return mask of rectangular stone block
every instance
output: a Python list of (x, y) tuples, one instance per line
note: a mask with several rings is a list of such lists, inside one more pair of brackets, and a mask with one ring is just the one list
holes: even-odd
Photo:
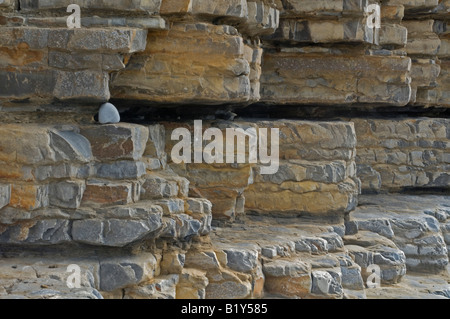
[(143, 219), (109, 219), (105, 220), (91, 219), (77, 220), (73, 222), (72, 231), (73, 240), (82, 243), (99, 246), (122, 247), (140, 239), (162, 227), (161, 214), (152, 214)]
[(307, 296), (310, 292), (312, 287), (311, 266), (298, 260), (289, 261), (281, 260), (276, 260), (263, 265), (263, 271), (266, 278), (264, 286), (265, 290), (270, 293), (280, 294), (287, 297), (296, 297), (301, 298)]
[(198, 15), (207, 15), (215, 17), (228, 18), (232, 18), (236, 19), (241, 18), (246, 18), (248, 14), (247, 1), (245, 0), (227, 0), (229, 1), (220, 0), (212, 2), (207, 0), (162, 0), (160, 13), (163, 15), (170, 14), (186, 13)]
[(382, 24), (379, 34), (379, 45), (384, 46), (388, 45), (398, 47), (404, 47), (407, 43), (408, 33), (408, 29), (402, 26), (395, 24)]
[(418, 88), (415, 103), (416, 105), (429, 106), (450, 107), (450, 60), (441, 60), (440, 67), (441, 68), (440, 73), (436, 80), (436, 83), (435, 87), (425, 88)]
[(286, 182), (280, 185), (269, 183), (256, 183), (249, 186), (244, 192), (246, 209), (248, 211), (253, 211), (261, 213), (275, 213), (283, 215), (296, 214), (311, 217), (328, 217), (337, 221), (343, 220), (342, 212), (349, 212), (355, 208), (358, 192), (358, 188), (353, 180), (347, 179), (345, 182), (337, 184), (325, 184), (314, 182)]
[(137, 179), (143, 176), (146, 172), (146, 167), (145, 163), (141, 162), (127, 161), (119, 161), (112, 163), (99, 163), (94, 165), (95, 175), (96, 177), (104, 179), (126, 180), (131, 179)]
[(69, 29), (50, 29), (48, 36), (48, 48), (55, 49), (73, 51), (94, 51), (97, 53), (132, 53), (144, 50), (146, 45), (147, 30), (127, 28), (129, 29), (92, 28)]
[(100, 71), (83, 70), (85, 71), (77, 71), (73, 72), (69, 71), (56, 71), (55, 76), (56, 80), (53, 92), (55, 98), (62, 100), (70, 100), (74, 99), (95, 101), (102, 102), (108, 101), (110, 97), (109, 86), (108, 87), (109, 79), (108, 73)]
[(422, 11), (426, 11), (437, 6), (439, 4), (439, 0), (390, 0), (386, 3), (389, 5), (402, 5), (404, 6), (406, 11), (410, 11), (413, 13), (421, 12)]
[(55, 72), (51, 70), (17, 71), (13, 72), (0, 70), (0, 83), (3, 83), (0, 87), (0, 99), (17, 100), (31, 98), (42, 97), (51, 99), (52, 97), (56, 82)]
[(294, 52), (265, 53), (261, 83), (261, 100), (268, 103), (297, 104), (319, 104), (323, 105), (338, 104), (369, 103), (380, 103), (398, 106), (404, 106), (409, 102), (411, 91), (408, 75), (410, 68), (411, 60), (405, 57), (359, 56), (352, 57), (324, 54), (305, 54)]
[(11, 196), (9, 206), (16, 208), (20, 208), (26, 210), (35, 210), (41, 208), (48, 207), (49, 203), (48, 185), (19, 184), (13, 184), (11, 187)]
[(41, 220), (19, 223), (5, 229), (0, 230), (0, 243), (6, 244), (33, 245), (51, 245), (64, 244), (70, 242), (71, 238), (69, 234), (69, 221), (62, 219), (44, 219), (46, 220)]
[(118, 205), (129, 204), (133, 202), (133, 187), (132, 183), (124, 182), (114, 182), (93, 180), (89, 180), (86, 184), (86, 188), (83, 195), (82, 202), (83, 205), (91, 205), (95, 206), (102, 205)]
[(344, 161), (339, 161), (321, 162), (298, 160), (293, 160), (289, 161), (281, 161), (278, 171), (274, 174), (262, 175), (259, 174), (258, 170), (254, 170), (254, 182), (268, 182), (276, 184), (281, 184), (285, 182), (292, 182), (311, 181), (325, 183), (337, 183), (342, 182), (349, 176), (346, 176), (347, 170), (347, 163)]
[(248, 61), (244, 59), (244, 41), (235, 28), (228, 26), (203, 23), (192, 24), (176, 23), (167, 31), (150, 32), (147, 40), (149, 44), (144, 53), (133, 56), (125, 69), (117, 74), (111, 84), (112, 97), (123, 99), (133, 99), (169, 103), (202, 103), (239, 102), (248, 101), (250, 97), (250, 82), (249, 77), (250, 69)]
[(65, 161), (76, 162), (85, 164), (90, 162), (93, 159), (90, 142), (83, 136), (76, 132), (77, 131), (67, 130), (50, 130), (50, 145), (55, 153), (55, 158), (59, 161)]
[(404, 6), (402, 5), (387, 5), (383, 3), (381, 7), (381, 17), (382, 21), (386, 21), (399, 23), (403, 20), (404, 16)]
[(415, 87), (427, 87), (432, 86), (435, 82), (440, 73), (441, 69), (439, 64), (437, 64), (435, 60), (427, 59), (414, 59), (411, 68), (410, 77), (411, 75), (412, 85)]
[(80, 69), (99, 69), (102, 64), (102, 54), (67, 53), (68, 52), (52, 51), (49, 53), (48, 62), (49, 66), (56, 68), (77, 70)]
[(279, 147), (280, 159), (289, 160), (306, 160), (310, 161), (335, 160), (350, 160), (354, 155), (353, 150), (356, 146), (356, 139), (355, 128), (351, 122), (329, 122), (323, 121), (319, 122), (307, 121), (296, 121), (287, 120), (283, 121), (258, 121), (258, 128), (279, 128), (280, 132), (280, 138)]
[(36, 49), (31, 49), (27, 43), (22, 42), (14, 46), (4, 46), (0, 47), (0, 69), (4, 70), (13, 71), (13, 70), (20, 71), (33, 71), (37, 69), (46, 69), (48, 65), (48, 54), (46, 50)]
[(447, 35), (447, 38), (441, 37), (440, 36), (441, 44), (438, 53), (438, 57), (443, 58), (450, 58), (450, 36)]
[(113, 124), (98, 126), (83, 126), (80, 130), (80, 134), (87, 138), (91, 144), (93, 156), (98, 160), (103, 161), (116, 160), (139, 160), (143, 155), (149, 136), (148, 128), (143, 126), (130, 124), (121, 123), (119, 124)]
[(433, 31), (434, 20), (406, 20), (401, 23), (408, 29), (408, 39), (407, 44), (405, 49), (408, 55), (415, 55), (426, 56), (424, 55), (434, 56), (438, 53), (440, 46), (441, 42), (437, 34)]
[(169, 199), (161, 199), (154, 202), (154, 203), (162, 208), (165, 216), (169, 216), (175, 214), (180, 214), (184, 213), (185, 209), (185, 204), (184, 200), (177, 198), (173, 198)]
[(80, 207), (84, 192), (85, 188), (85, 181), (65, 181), (63, 182), (53, 183), (49, 185), (49, 201), (50, 205), (62, 208), (76, 209)]
[(60, 163), (62, 164), (50, 165), (44, 165), (35, 167), (31, 172), (32, 176), (32, 180), (36, 180), (40, 182), (50, 179), (85, 179), (92, 175), (91, 172), (91, 167), (88, 165), (77, 165), (66, 163)]
[(141, 282), (147, 281), (154, 277), (159, 268), (159, 264), (155, 256), (149, 253), (133, 256), (128, 256), (111, 258), (104, 260), (100, 263), (100, 268), (99, 275), (100, 285), (99, 289), (102, 291), (112, 291), (129, 286), (137, 285)]
[(173, 181), (169, 181), (162, 177), (157, 175), (146, 175), (144, 181), (142, 184), (141, 199), (157, 199), (175, 197), (178, 195), (179, 189), (177, 183)]
[(48, 47), (48, 43), (49, 33), (51, 29), (45, 28), (19, 27), (2, 27), (2, 31), (0, 34), (0, 45), (7, 47), (17, 47), (21, 44), (22, 48), (35, 49), (45, 49)]

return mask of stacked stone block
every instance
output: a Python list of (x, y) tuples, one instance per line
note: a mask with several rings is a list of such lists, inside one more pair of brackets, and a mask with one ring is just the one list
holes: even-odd
[(263, 68), (261, 80), (261, 102), (273, 104), (320, 105), (349, 105), (380, 104), (398, 106), (405, 106), (409, 101), (411, 92), (409, 74), (411, 59), (394, 49), (403, 47), (406, 43), (406, 29), (398, 24), (402, 14), (396, 8), (381, 6), (383, 10), (381, 28), (369, 28), (367, 21), (370, 17), (367, 9), (370, 4), (378, 4), (366, 1), (284, 1), (281, 13), (280, 28), (271, 36), (266, 37)]
[(408, 189), (425, 188), (448, 189), (450, 181), (448, 176), (449, 166), (448, 140), (450, 123), (447, 119), (429, 118), (424, 118), (410, 119), (387, 120), (377, 119), (351, 119), (355, 124), (358, 138), (356, 162), (358, 166), (358, 175), (361, 179), (363, 192), (381, 192), (392, 191), (397, 192)]
[[(237, 164), (237, 157), (233, 163), (225, 163), (225, 156), (222, 163), (173, 163), (173, 159), (169, 158), (168, 164), (177, 174), (190, 180), (191, 193), (207, 198), (213, 203), (213, 216), (216, 221), (232, 221), (248, 212), (255, 212), (263, 214), (278, 214), (286, 217), (300, 215), (318, 219), (342, 220), (346, 214), (355, 208), (359, 191), (359, 181), (356, 176), (355, 155), (356, 139), (353, 125), (346, 122), (270, 121), (243, 121), (237, 120), (233, 122), (221, 121), (202, 121), (203, 133), (206, 129), (217, 126), (222, 132), (224, 148), (231, 141), (226, 129), (231, 128), (246, 130), (253, 129), (259, 139), (259, 129), (265, 129), (269, 132), (273, 129), (279, 129), (279, 157), (277, 170), (272, 174), (261, 174), (261, 165), (259, 154), (256, 163), (251, 163), (249, 155), (250, 133), (245, 135), (246, 155), (245, 163)], [(166, 123), (167, 154), (179, 140), (171, 140), (171, 131), (177, 127), (177, 123)], [(268, 151), (270, 154), (272, 136), (268, 135)], [(191, 135), (194, 136), (194, 126), (184, 125), (191, 131)], [(204, 147), (210, 143), (204, 140), (201, 147)], [(192, 147), (191, 162), (195, 158)], [(225, 150), (219, 154), (225, 155)], [(259, 152), (258, 148), (253, 151)]]
[[(447, 276), (449, 236), (448, 209), (448, 122), (445, 118), (449, 103), (449, 0), (330, 1), (224, 0), (77, 1), (81, 8), (81, 29), (67, 29), (67, 0), (0, 0), (0, 298), (257, 298), (273, 296), (287, 298), (376, 298), (379, 291), (408, 287), (409, 271), (426, 273), (432, 283), (412, 297), (449, 296)], [(276, 115), (277, 119), (247, 119), (204, 121), (204, 128), (218, 127), (225, 136), (226, 128), (280, 128), (280, 164), (276, 174), (261, 175), (262, 163), (224, 164), (189, 163), (176, 165), (170, 155), (175, 142), (170, 139), (172, 129), (191, 126), (185, 116), (198, 118), (194, 111), (202, 110), (206, 118), (232, 118), (249, 104), (264, 116), (264, 110)], [(93, 118), (98, 106), (112, 97), (125, 119), (145, 124), (97, 125)], [(366, 193), (437, 190), (445, 196), (358, 195), (360, 187)], [(81, 288), (71, 288), (66, 284), (74, 264), (81, 268)], [(382, 290), (371, 290), (367, 283), (374, 265), (379, 267)], [(373, 11), (374, 5), (380, 5), (381, 28), (370, 28)], [(162, 110), (168, 121), (156, 125)], [(379, 109), (391, 118), (380, 118)], [(410, 292), (401, 291), (398, 296), (410, 296)], [(447, 280), (441, 289), (435, 283)], [(421, 119), (410, 111), (425, 115)]]

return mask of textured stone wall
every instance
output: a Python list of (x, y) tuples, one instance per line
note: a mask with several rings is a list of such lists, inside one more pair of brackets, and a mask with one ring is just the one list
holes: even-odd
[[(206, 201), (187, 198), (189, 181), (164, 170), (156, 151), (163, 137), (159, 126), (148, 127), (125, 124), (118, 125), (69, 127), (2, 125), (2, 187), (6, 192), (2, 206), (2, 228), (0, 239), (3, 244), (41, 245), (79, 243), (104, 246), (122, 247), (144, 238), (172, 237), (184, 238), (209, 232), (211, 219), (210, 205)], [(18, 146), (18, 134), (22, 137)]]
[[(261, 174), (261, 163), (248, 163), (248, 146), (246, 153), (246, 164), (210, 164), (204, 163), (174, 164), (169, 157), (170, 167), (180, 175), (189, 179), (192, 193), (208, 198), (213, 204), (213, 215), (216, 220), (223, 219), (231, 221), (248, 211), (270, 214), (280, 214), (285, 216), (300, 215), (326, 219), (343, 220), (344, 215), (355, 208), (359, 191), (359, 180), (356, 176), (355, 154), (356, 138), (353, 124), (346, 122), (282, 121), (225, 122), (203, 122), (203, 130), (218, 125), (224, 137), (223, 146), (230, 138), (225, 130), (230, 127), (243, 129), (254, 128), (256, 133), (262, 128), (280, 130), (278, 170), (273, 174)], [(168, 135), (168, 153), (178, 141), (172, 141)], [(174, 129), (177, 124), (171, 123), (165, 127)], [(194, 135), (194, 127), (190, 126), (190, 130)]]
[(358, 176), (362, 179), (362, 191), (400, 191), (407, 188), (441, 188), (448, 189), (450, 184), (449, 173), (449, 133), (450, 124), (448, 119), (428, 118), (410, 119), (383, 120), (377, 119), (353, 119), (359, 140), (357, 148), (357, 156)]

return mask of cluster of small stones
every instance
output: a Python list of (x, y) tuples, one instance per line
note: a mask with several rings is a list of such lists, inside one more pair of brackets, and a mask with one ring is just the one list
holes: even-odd
[[(450, 105), (450, 0), (230, 0), (111, 0), (2, 0), (0, 10), (0, 298), (189, 298), (377, 298), (381, 297), (450, 298), (448, 267), (450, 238), (449, 154), (450, 122), (444, 117)], [(178, 120), (174, 110), (198, 111), (200, 105), (212, 111), (213, 119), (206, 117), (202, 128), (217, 127), (226, 139), (226, 128), (279, 128), (279, 171), (271, 175), (261, 174), (261, 163), (235, 164), (175, 163), (171, 157), (173, 128), (186, 127), (193, 133), (192, 121)], [(136, 111), (136, 122), (101, 125), (93, 119), (99, 105), (110, 100), (125, 114)], [(277, 119), (232, 118), (239, 109), (251, 105), (277, 114)], [(68, 29), (66, 7), (73, 2), (81, 6), (81, 29)], [(381, 28), (369, 28), (367, 6), (380, 4)], [(164, 122), (151, 118), (153, 106), (175, 115)], [(373, 266), (378, 266), (381, 287), (370, 288)], [(418, 117), (404, 110), (415, 110), (427, 114), (437, 108), (444, 116)], [(400, 192), (426, 189), (441, 195), (405, 195)], [(301, 110), (320, 109), (318, 118), (305, 117)], [(79, 287), (73, 287), (73, 269), (80, 269)], [(376, 109), (388, 109), (389, 118), (377, 117)], [(277, 109), (287, 110), (294, 119), (281, 120), (285, 115)]]

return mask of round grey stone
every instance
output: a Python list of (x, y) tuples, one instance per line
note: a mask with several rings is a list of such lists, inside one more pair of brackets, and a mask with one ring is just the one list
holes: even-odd
[(115, 123), (119, 123), (120, 121), (120, 115), (118, 111), (114, 105), (110, 103), (105, 103), (100, 107), (99, 112), (98, 119), (101, 124)]

